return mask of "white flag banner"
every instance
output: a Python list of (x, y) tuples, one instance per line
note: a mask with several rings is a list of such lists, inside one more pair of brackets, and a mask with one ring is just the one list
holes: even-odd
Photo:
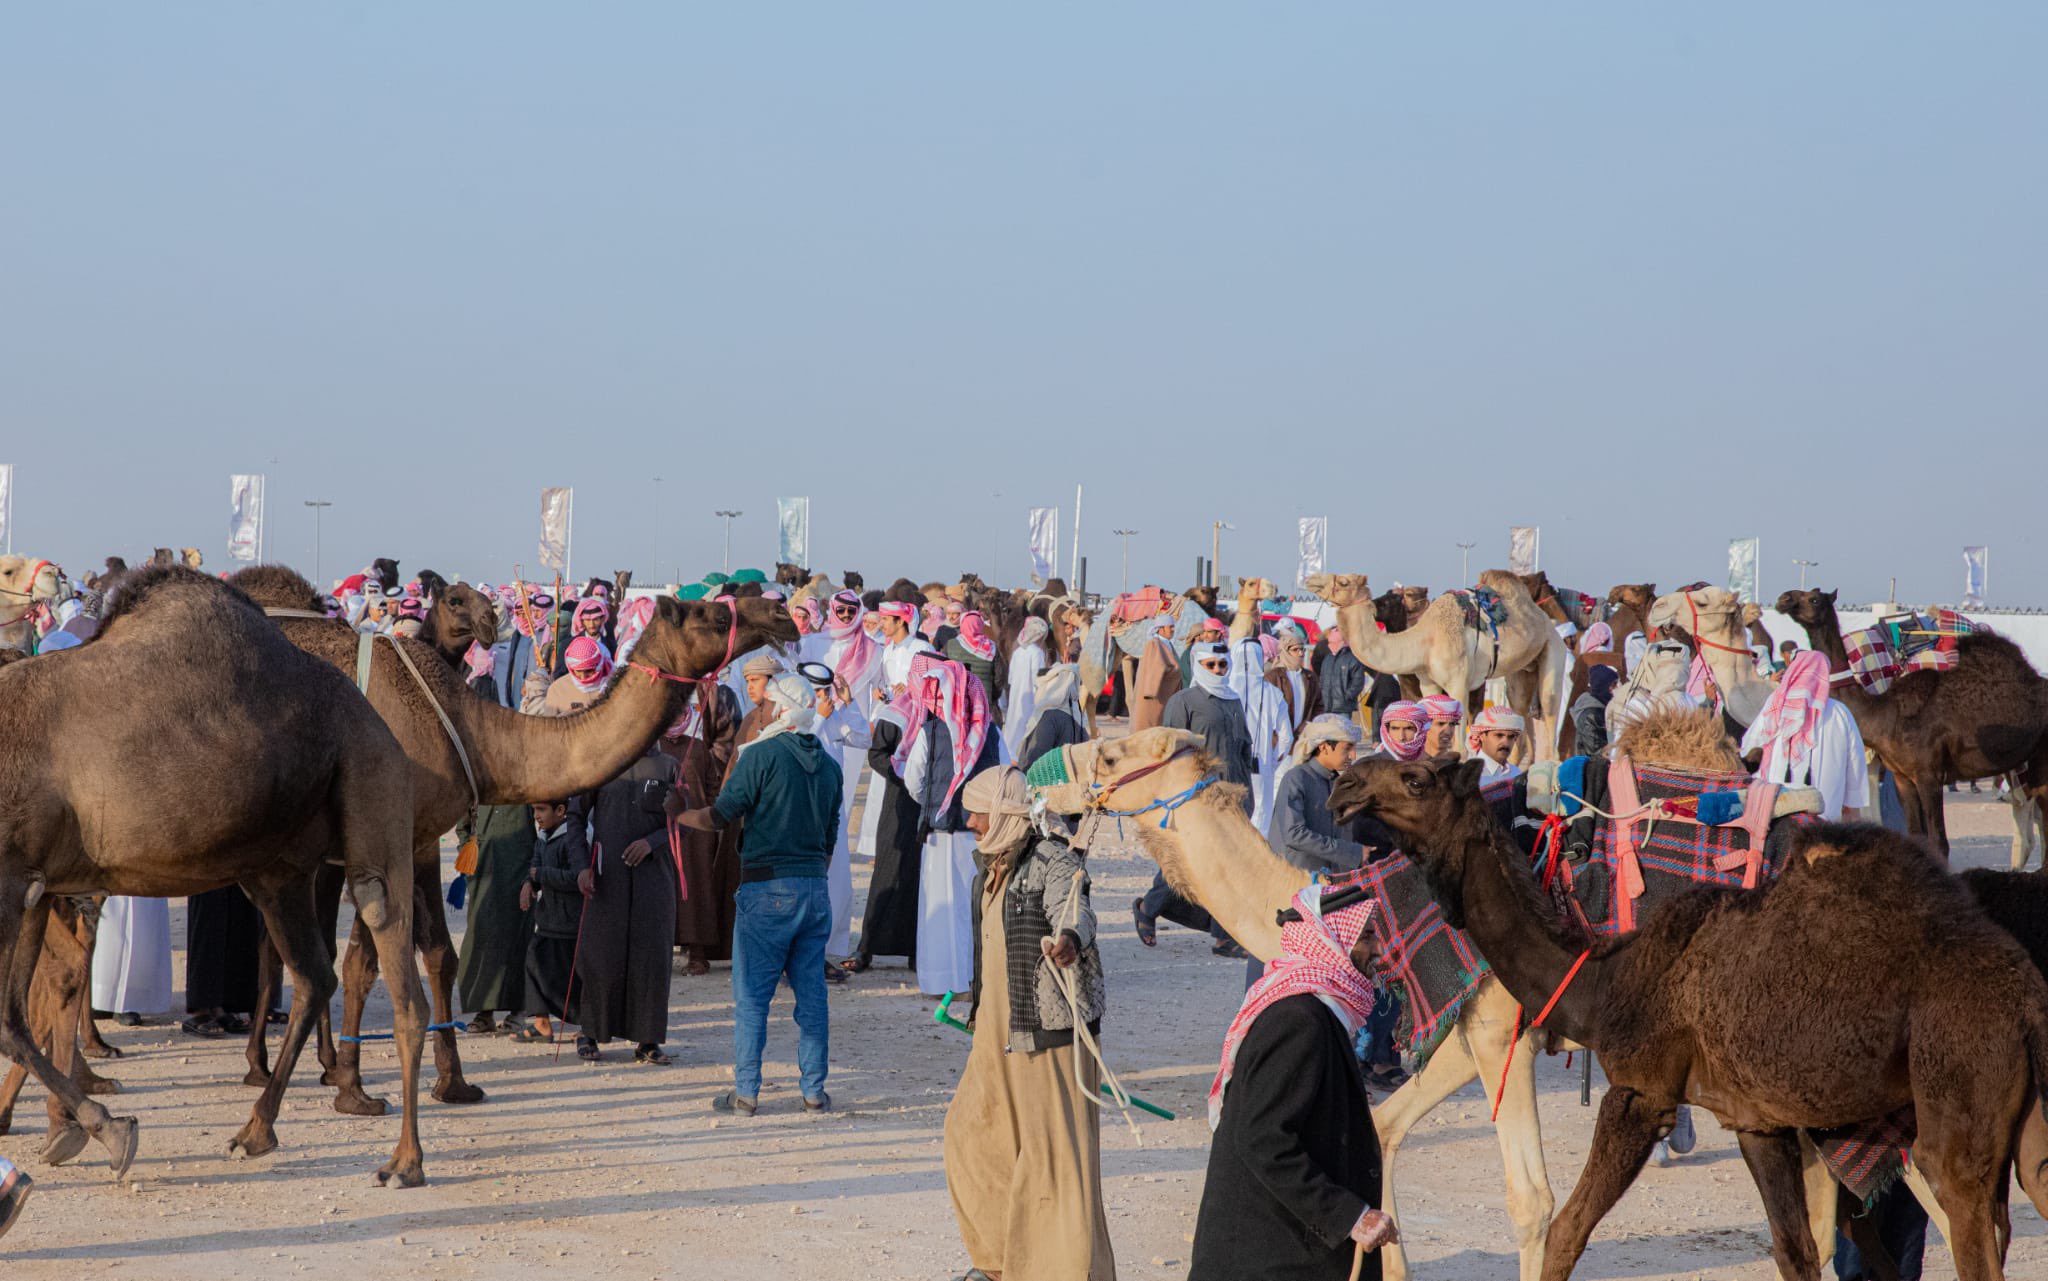
[(1538, 572), (1540, 565), (1540, 527), (1510, 527), (1509, 572), (1516, 574), (1532, 574)]
[(777, 499), (778, 537), (778, 562), (809, 568), (809, 501), (808, 496)]
[(1730, 540), (1728, 554), (1728, 588), (1741, 602), (1756, 602), (1759, 598), (1760, 538)]
[(541, 529), (538, 552), (541, 563), (547, 568), (566, 575), (568, 569), (573, 513), (573, 487), (543, 488), (541, 495)]
[(1988, 581), (1988, 546), (1968, 546), (1963, 549), (1966, 573), (1963, 599), (1961, 603), (1964, 609), (1980, 609), (1984, 607)]
[(231, 520), (228, 543), (228, 555), (231, 560), (247, 563), (257, 562), (261, 555), (264, 512), (264, 476), (260, 474), (237, 474), (231, 476)]
[(9, 464), (0, 464), (0, 548), (11, 549), (11, 507), (13, 466)]
[(1032, 567), (1031, 572), (1033, 585), (1042, 587), (1055, 575), (1058, 556), (1060, 509), (1053, 507), (1034, 507), (1028, 511), (1029, 545)]
[(1325, 572), (1327, 557), (1327, 517), (1301, 517), (1298, 522), (1298, 539), (1299, 549), (1296, 588), (1304, 588), (1311, 576)]

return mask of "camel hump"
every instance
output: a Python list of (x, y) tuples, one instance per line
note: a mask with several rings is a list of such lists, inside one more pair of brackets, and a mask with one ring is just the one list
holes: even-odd
[(239, 588), (200, 572), (174, 564), (160, 564), (131, 573), (122, 580), (102, 615), (99, 632), (103, 638), (123, 621), (139, 613), (183, 606), (197, 610), (218, 610), (223, 603), (246, 610), (257, 620), (261, 620), (260, 609)]
[(260, 565), (234, 572), (226, 581), (240, 590), (261, 607), (313, 610), (321, 609), (321, 599), (311, 583), (296, 571), (284, 565)]
[(1533, 604), (1533, 599), (1519, 576), (1504, 570), (1485, 570), (1478, 575), (1477, 586), (1488, 589), (1505, 599), (1524, 601)]

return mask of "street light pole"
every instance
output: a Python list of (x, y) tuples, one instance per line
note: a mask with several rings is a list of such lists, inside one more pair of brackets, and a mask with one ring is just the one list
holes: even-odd
[(730, 539), (733, 520), (742, 515), (742, 510), (716, 510), (715, 515), (725, 520), (725, 530), (723, 568), (724, 572), (730, 574)]
[(316, 589), (324, 595), (326, 590), (323, 584), (321, 565), (321, 523), (323, 510), (334, 505), (330, 500), (305, 500), (304, 505), (314, 510), (316, 526), (315, 559), (313, 581)]
[(1816, 567), (1821, 563), (1816, 560), (1799, 559), (1795, 558), (1794, 562), (1800, 569), (1800, 590), (1805, 590), (1807, 586), (1806, 572), (1809, 567)]
[(1122, 538), (1122, 592), (1128, 594), (1129, 584), (1128, 561), (1128, 552), (1129, 538), (1139, 533), (1136, 529), (1119, 529), (1112, 530), (1113, 535)]
[(1227, 521), (1217, 520), (1212, 523), (1212, 552), (1210, 569), (1211, 585), (1220, 588), (1222, 579), (1220, 573), (1220, 533), (1225, 530), (1235, 531), (1235, 526)]
[(1455, 545), (1461, 550), (1461, 563), (1460, 586), (1468, 585), (1470, 581), (1469, 570), (1469, 551), (1476, 546), (1476, 542), (1459, 542)]

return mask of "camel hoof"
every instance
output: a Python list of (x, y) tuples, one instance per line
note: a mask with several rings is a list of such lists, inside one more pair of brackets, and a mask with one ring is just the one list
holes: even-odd
[(385, 1115), (388, 1110), (387, 1100), (371, 1097), (359, 1090), (342, 1089), (336, 1095), (334, 1101), (335, 1110), (346, 1115), (374, 1117)]
[(257, 1088), (266, 1088), (271, 1084), (272, 1078), (271, 1073), (264, 1069), (251, 1067), (245, 1075), (242, 1082), (246, 1087)]
[(402, 1163), (395, 1160), (378, 1171), (376, 1178), (379, 1186), (391, 1186), (392, 1177), (396, 1174), (397, 1186), (407, 1188), (423, 1186), (426, 1182), (422, 1162), (417, 1160)]
[(81, 1046), (80, 1053), (83, 1057), (93, 1059), (116, 1059), (124, 1057), (123, 1052), (118, 1048), (111, 1045), (100, 1045), (86, 1044)]
[(337, 1067), (329, 1067), (324, 1070), (319, 1082), (324, 1086), (339, 1088), (345, 1088), (352, 1084), (352, 1078)]
[(110, 1117), (104, 1125), (98, 1139), (109, 1153), (112, 1177), (119, 1181), (125, 1177), (137, 1154), (139, 1143), (139, 1124), (135, 1117)]
[(119, 1082), (112, 1079), (95, 1075), (90, 1076), (81, 1083), (81, 1087), (88, 1096), (106, 1096), (118, 1094), (122, 1091)]
[(39, 1156), (44, 1163), (53, 1166), (62, 1166), (72, 1161), (83, 1151), (90, 1137), (81, 1125), (69, 1123), (51, 1135)]
[(230, 1143), (227, 1153), (231, 1159), (245, 1159), (263, 1156), (275, 1150), (278, 1146), (274, 1129), (252, 1118)]
[(464, 1081), (458, 1080), (454, 1082), (437, 1081), (431, 1092), (434, 1099), (441, 1102), (451, 1104), (472, 1104), (484, 1101), (486, 1094), (482, 1089)]

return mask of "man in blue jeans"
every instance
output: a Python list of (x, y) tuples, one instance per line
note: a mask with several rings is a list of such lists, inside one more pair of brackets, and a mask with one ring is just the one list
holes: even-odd
[(774, 717), (741, 751), (715, 803), (682, 814), (682, 825), (712, 832), (744, 819), (733, 953), (735, 1087), (713, 1101), (715, 1110), (752, 1116), (757, 1110), (768, 1010), (778, 981), (786, 976), (794, 992), (802, 1096), (807, 1111), (824, 1112), (832, 1105), (825, 1089), (830, 1041), (824, 954), (833, 923), (827, 877), (835, 833), (841, 821), (842, 773), (838, 762), (813, 734), (820, 694), (802, 675), (785, 674), (768, 681), (767, 698)]

